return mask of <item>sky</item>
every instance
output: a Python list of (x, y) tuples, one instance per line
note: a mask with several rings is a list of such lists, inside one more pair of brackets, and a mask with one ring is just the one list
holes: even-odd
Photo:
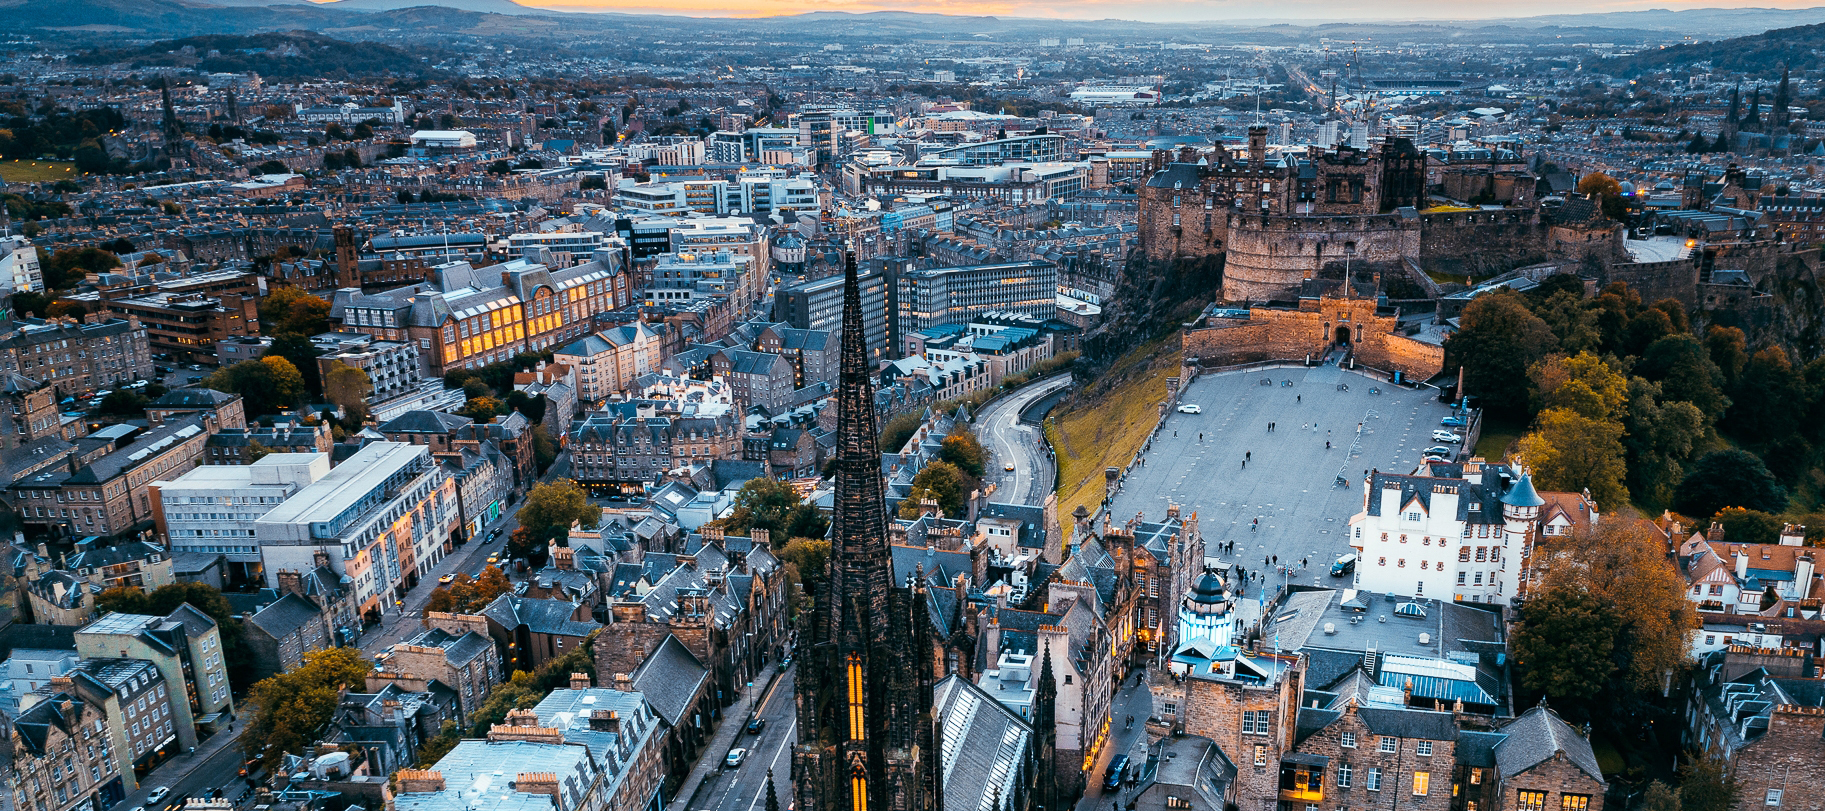
[(1278, 0), (1268, 3), (1245, 0), (1176, 0), (1172, 2), (1139, 2), (1127, 0), (783, 0), (517, 0), (524, 5), (563, 11), (606, 11), (713, 16), (769, 16), (821, 11), (867, 12), (889, 10), (953, 14), (1079, 19), (1118, 19), (1163, 22), (1211, 20), (1339, 20), (1478, 19), (1601, 12), (1742, 7), (1799, 9), (1820, 6), (1820, 0), (1686, 0), (1534, 0), (1522, 3), (1481, 0), (1443, 4), (1432, 0), (1380, 0), (1373, 2), (1334, 0)]

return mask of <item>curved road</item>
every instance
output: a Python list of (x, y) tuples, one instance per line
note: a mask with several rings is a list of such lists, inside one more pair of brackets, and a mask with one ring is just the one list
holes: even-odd
[[(998, 486), (993, 500), (1002, 503), (1035, 505), (1043, 503), (1055, 480), (1054, 464), (1039, 427), (1019, 422), (1019, 412), (1035, 401), (1070, 385), (1072, 379), (1069, 374), (1061, 374), (1026, 386), (990, 404), (976, 415), (975, 429), (978, 439), (990, 452), (990, 469), (985, 478)], [(1011, 462), (1015, 468), (1010, 472), (1005, 467)]]

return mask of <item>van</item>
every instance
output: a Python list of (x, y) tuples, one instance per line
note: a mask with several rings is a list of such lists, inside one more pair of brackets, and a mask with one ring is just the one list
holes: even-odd
[(1114, 791), (1118, 789), (1124, 780), (1129, 763), (1129, 757), (1124, 754), (1118, 754), (1112, 760), (1105, 774), (1103, 785), (1103, 791)]
[(1341, 577), (1350, 575), (1353, 571), (1357, 561), (1357, 555), (1353, 552), (1340, 557), (1335, 561), (1331, 570), (1331, 576), (1336, 577)]

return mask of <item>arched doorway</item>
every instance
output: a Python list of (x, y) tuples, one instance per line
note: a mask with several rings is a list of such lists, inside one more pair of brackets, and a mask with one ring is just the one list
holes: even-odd
[(1335, 344), (1343, 346), (1349, 346), (1351, 337), (1350, 327), (1346, 326), (1338, 326), (1335, 331)]

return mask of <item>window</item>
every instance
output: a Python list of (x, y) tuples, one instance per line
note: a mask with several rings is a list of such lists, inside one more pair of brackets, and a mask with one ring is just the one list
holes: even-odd
[(1783, 794), (1783, 790), (1778, 788), (1771, 788), (1767, 790), (1765, 797), (1765, 805), (1770, 806), (1780, 806)]
[(1416, 745), (1417, 754), (1421, 756), (1431, 756), (1433, 753), (1433, 741), (1419, 741)]
[(1348, 763), (1340, 763), (1337, 775), (1337, 786), (1341, 788), (1348, 788), (1352, 786), (1353, 772), (1353, 767)]
[(1353, 748), (1356, 746), (1356, 734), (1352, 731), (1345, 731), (1340, 734), (1340, 745), (1344, 747)]
[(1481, 768), (1469, 768), (1469, 774), (1468, 778), (1471, 785), (1480, 785), (1481, 781)]
[(1457, 585), (1465, 585), (1466, 581), (1466, 572), (1458, 571), (1456, 581)]
[(1384, 753), (1395, 753), (1397, 750), (1397, 739), (1392, 736), (1381, 736), (1379, 740), (1379, 752)]
[(1429, 792), (1429, 772), (1421, 771), (1413, 772), (1412, 789), (1413, 796), (1426, 796)]
[(1258, 767), (1262, 767), (1266, 766), (1267, 756), (1267, 746), (1259, 744), (1254, 746), (1254, 765)]
[(1367, 770), (1365, 777), (1365, 788), (1370, 791), (1380, 791), (1380, 769), (1372, 767)]
[(1167, 795), (1165, 804), (1168, 809), (1188, 809), (1191, 807), (1189, 801), (1173, 795)]
[(1562, 794), (1561, 811), (1587, 811), (1590, 797), (1588, 795), (1566, 794)]
[(1422, 513), (1415, 511), (1411, 511), (1406, 514), (1407, 520), (1416, 522), (1422, 520)]
[(1526, 790), (1518, 790), (1516, 811), (1544, 811), (1547, 793), (1546, 791)]
[(1269, 711), (1264, 710), (1244, 711), (1242, 715), (1242, 734), (1270, 735), (1269, 718)]

